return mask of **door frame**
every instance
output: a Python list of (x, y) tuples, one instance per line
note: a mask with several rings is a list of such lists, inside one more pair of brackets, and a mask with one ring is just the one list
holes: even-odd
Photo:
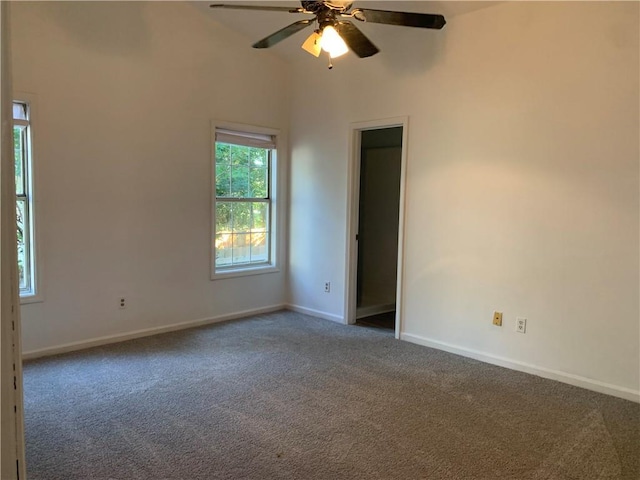
[(6, 2), (0, 2), (0, 196), (0, 383), (0, 422), (2, 426), (0, 437), (0, 478), (10, 480), (26, 478), (23, 410), (21, 326), (16, 241), (16, 221), (14, 159), (13, 149), (12, 82), (10, 36), (10, 5)]
[(405, 219), (406, 176), (409, 116), (402, 116), (383, 119), (351, 123), (349, 129), (349, 161), (347, 178), (348, 182), (347, 191), (347, 218), (345, 300), (344, 318), (346, 324), (355, 324), (356, 318), (357, 273), (358, 245), (356, 238), (359, 225), (360, 175), (361, 157), (361, 135), (363, 131), (402, 127), (401, 175), (400, 180), (398, 235), (398, 248), (396, 293), (395, 338), (399, 339), (402, 325), (404, 269), (404, 241)]

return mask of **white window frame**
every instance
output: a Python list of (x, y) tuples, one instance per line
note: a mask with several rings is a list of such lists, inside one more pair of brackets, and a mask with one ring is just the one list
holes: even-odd
[[(279, 272), (279, 254), (281, 242), (278, 226), (278, 217), (279, 205), (278, 198), (279, 182), (278, 165), (280, 134), (278, 129), (214, 120), (211, 124), (211, 145), (212, 149), (211, 160), (211, 228), (210, 241), (211, 261), (211, 280)], [(268, 187), (270, 200), (269, 215), (269, 262), (260, 264), (250, 264), (217, 268), (215, 263), (216, 255), (215, 241), (216, 231), (216, 204), (217, 200), (216, 189), (216, 134), (217, 130), (225, 130), (248, 134), (270, 135), (275, 139), (275, 147), (270, 154), (269, 183)]]
[(41, 265), (40, 244), (38, 237), (38, 213), (39, 209), (37, 205), (36, 194), (35, 142), (35, 126), (36, 99), (34, 95), (21, 93), (14, 95), (13, 103), (18, 103), (27, 105), (28, 118), (26, 121), (13, 119), (13, 124), (24, 126), (26, 130), (26, 154), (25, 169), (23, 173), (25, 177), (25, 193), (29, 224), (29, 236), (28, 240), (30, 277), (29, 288), (25, 290), (20, 289), (20, 304), (34, 303), (43, 301), (41, 281), (42, 273)]

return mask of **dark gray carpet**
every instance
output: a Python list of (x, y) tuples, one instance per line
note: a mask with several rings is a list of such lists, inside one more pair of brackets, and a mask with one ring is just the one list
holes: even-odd
[(341, 325), (290, 312), (278, 313), (173, 333), (27, 362), (24, 369), (28, 479), (425, 479), (634, 479), (640, 478), (640, 405), (393, 339), (383, 330)]

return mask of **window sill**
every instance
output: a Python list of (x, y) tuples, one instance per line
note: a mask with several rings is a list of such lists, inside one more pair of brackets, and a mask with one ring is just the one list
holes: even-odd
[(271, 265), (267, 265), (263, 266), (260, 266), (225, 270), (221, 270), (213, 273), (210, 280), (215, 280), (229, 278), (258, 275), (272, 273), (276, 273), (280, 271), (278, 267)]
[(44, 302), (44, 297), (40, 294), (27, 294), (29, 295), (20, 296), (20, 303), (21, 305)]

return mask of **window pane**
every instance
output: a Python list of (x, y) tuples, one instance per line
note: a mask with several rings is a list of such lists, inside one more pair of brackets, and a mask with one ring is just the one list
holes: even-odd
[(244, 146), (232, 145), (231, 148), (231, 161), (232, 165), (237, 166), (242, 166), (249, 167), (249, 147)]
[(15, 126), (13, 127), (14, 141), (14, 151), (15, 173), (16, 194), (21, 195), (25, 194), (24, 158), (25, 160), (25, 140), (23, 132), (25, 132), (24, 127)]
[(228, 233), (222, 234), (217, 234), (215, 240), (215, 253), (216, 251), (215, 263), (216, 267), (222, 267), (231, 265), (232, 257), (232, 242), (233, 238), (232, 234)]
[(233, 253), (232, 262), (235, 266), (235, 264), (249, 263), (251, 259), (250, 256), (250, 237), (251, 235), (247, 233), (241, 234), (233, 234)]
[(268, 254), (268, 232), (252, 232), (251, 237), (251, 262), (254, 263), (263, 262), (267, 262), (269, 257)]
[(248, 167), (244, 166), (239, 166), (233, 165), (231, 168), (231, 187), (230, 196), (236, 198), (243, 198), (248, 197), (249, 193), (249, 171)]
[(228, 233), (232, 233), (232, 216), (233, 204), (229, 202), (219, 202), (216, 204), (215, 227), (216, 234)]
[(252, 219), (251, 242), (252, 247), (251, 254), (251, 262), (267, 262), (269, 259), (269, 202), (254, 202), (252, 205)]
[(263, 263), (269, 261), (269, 202), (217, 202), (216, 209), (215, 263), (217, 267), (229, 267), (234, 265), (256, 263)]
[(267, 168), (250, 168), (250, 191), (249, 196), (253, 198), (268, 198)]
[(216, 142), (216, 197), (245, 198), (268, 198), (269, 193), (268, 180), (269, 171), (268, 167), (269, 149), (227, 144)]
[(27, 111), (27, 105), (23, 103), (15, 102), (13, 104), (13, 118), (19, 120), (28, 120)]
[(252, 204), (252, 231), (268, 231), (268, 206), (269, 206), (267, 202), (263, 202), (257, 203), (257, 202)]
[(231, 162), (231, 145), (222, 143), (215, 143), (216, 151), (215, 155), (216, 159), (216, 164), (224, 164), (229, 165)]
[(228, 165), (220, 164), (216, 164), (216, 197), (230, 197), (231, 179), (231, 167)]
[(268, 163), (268, 150), (260, 148), (250, 148), (250, 165), (253, 167), (261, 167), (266, 168)]
[(21, 290), (29, 288), (30, 269), (29, 254), (29, 230), (28, 232), (29, 223), (27, 205), (26, 199), (22, 198), (17, 198), (16, 203), (17, 231), (17, 245), (19, 280), (19, 286)]
[(251, 202), (236, 202), (232, 204), (232, 226), (234, 234), (245, 233), (250, 233), (252, 221), (251, 218), (252, 215)]

